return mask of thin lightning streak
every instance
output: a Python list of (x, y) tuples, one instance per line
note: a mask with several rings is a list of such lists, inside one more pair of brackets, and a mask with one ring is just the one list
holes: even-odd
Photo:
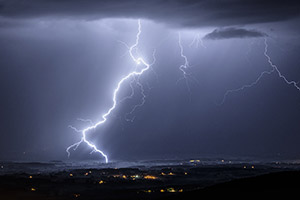
[(179, 31), (178, 36), (178, 43), (180, 50), (180, 55), (183, 60), (184, 60), (184, 64), (180, 65), (180, 67), (179, 68), (182, 73), (183, 77), (177, 80), (176, 84), (178, 84), (180, 80), (185, 80), (186, 85), (189, 93), (189, 98), (191, 101), (191, 89), (189, 84), (189, 80), (190, 81), (192, 80), (196, 82), (196, 84), (199, 84), (199, 82), (196, 78), (186, 71), (189, 68), (191, 68), (187, 57), (184, 53), (183, 44), (182, 46), (181, 35)]
[(71, 125), (70, 125), (67, 127), (75, 131), (76, 132), (81, 133), (82, 131), (83, 130), (79, 130), (75, 127)]
[(129, 99), (132, 99), (134, 95), (135, 94), (134, 89), (133, 83), (136, 81), (135, 78), (131, 78), (133, 79), (131, 80), (129, 86), (130, 84), (131, 91), (130, 95), (126, 96), (120, 100), (119, 99), (119, 103), (121, 103)]
[(140, 104), (134, 105), (131, 111), (125, 115), (126, 122), (127, 121), (133, 122), (135, 118), (135, 115), (134, 117), (130, 119), (128, 116), (132, 115), (137, 108), (141, 107), (145, 104), (146, 98), (145, 91), (143, 85), (140, 83), (139, 78), (138, 76), (136, 83), (137, 85), (140, 89), (142, 97), (142, 100)]
[(273, 68), (277, 73), (279, 77), (283, 79), (288, 85), (292, 85), (299, 91), (300, 91), (300, 87), (296, 84), (298, 83), (294, 81), (290, 81), (283, 75), (282, 74), (279, 70), (277, 66), (274, 64), (273, 63), (269, 55), (268, 54), (268, 47), (267, 38), (264, 38), (265, 49), (264, 54), (268, 61), (268, 62)]
[(79, 142), (75, 143), (68, 147), (66, 151), (68, 155), (69, 158), (70, 155), (70, 149), (73, 149), (75, 151), (82, 142), (84, 142), (84, 141), (82, 138)]
[(258, 84), (258, 83), (264, 75), (268, 75), (272, 74), (275, 70), (274, 67), (272, 70), (268, 71), (263, 71), (254, 82), (250, 83), (251, 84), (243, 85), (242, 87), (235, 89), (227, 90), (223, 97), (223, 98), (220, 104), (219, 105), (225, 104), (223, 103), (225, 102), (228, 95), (232, 93), (238, 92), (248, 88), (250, 88), (257, 84)]
[(190, 88), (188, 81), (188, 75), (189, 75), (186, 71), (186, 70), (189, 66), (189, 63), (187, 58), (184, 54), (184, 52), (181, 40), (181, 35), (182, 34), (178, 33), (178, 43), (180, 50), (180, 54), (181, 56), (184, 60), (184, 64), (180, 65), (180, 67), (179, 68), (183, 75), (184, 76), (177, 81), (177, 84), (180, 80), (185, 79), (186, 85), (190, 94), (190, 91), (191, 93)]
[[(156, 60), (156, 55), (155, 57), (156, 51), (156, 50), (155, 48), (152, 54), (152, 56), (153, 62), (149, 65), (151, 66), (155, 64)], [(151, 68), (150, 68), (154, 75), (155, 75), (156, 79), (157, 82), (158, 80), (158, 75), (154, 69), (153, 68), (152, 66)]]
[(204, 44), (202, 39), (201, 38), (199, 33), (197, 34), (196, 34), (192, 41), (189, 45), (190, 48), (194, 46), (197, 48), (199, 48), (199, 43), (203, 48), (207, 48)]
[[(130, 118), (129, 116), (130, 116), (135, 112), (137, 108), (141, 107), (145, 104), (146, 100), (146, 96), (144, 87), (142, 83), (140, 81), (140, 76), (137, 76), (139, 77), (133, 79), (136, 81), (136, 85), (137, 85), (140, 91), (141, 97), (142, 95), (141, 101), (140, 103), (133, 106), (130, 112), (126, 113), (125, 118), (126, 121), (133, 122), (135, 118), (135, 116), (134, 116)], [(152, 72), (156, 75), (156, 79), (157, 78), (157, 74), (156, 73), (151, 66), (156, 62), (156, 58), (155, 56), (156, 50), (154, 50), (152, 55), (153, 59), (153, 61), (150, 65), (150, 68)], [(130, 96), (128, 96), (128, 98), (124, 97), (127, 99), (128, 99), (132, 98), (134, 94), (134, 90), (132, 90), (132, 92)]]
[(290, 81), (283, 75), (282, 74), (276, 65), (272, 62), (271, 58), (268, 53), (268, 46), (267, 39), (265, 36), (264, 41), (264, 47), (265, 45), (264, 51), (264, 55), (267, 59), (268, 63), (272, 68), (271, 70), (267, 71), (263, 71), (254, 82), (251, 83), (243, 86), (239, 88), (230, 90), (227, 90), (223, 97), (223, 98), (220, 104), (219, 105), (225, 104), (224, 103), (228, 95), (232, 93), (238, 92), (256, 85), (257, 84), (258, 84), (261, 79), (264, 75), (269, 75), (276, 71), (279, 77), (283, 79), (288, 85), (293, 85), (296, 89), (300, 91), (300, 88), (295, 81)]
[(91, 124), (93, 124), (92, 120), (89, 119), (77, 118), (78, 121), (87, 122)]
[[(136, 36), (136, 40), (134, 44), (129, 48), (129, 52), (130, 56), (134, 62), (138, 65), (143, 65), (144, 67), (139, 70), (140, 71), (136, 70), (128, 74), (119, 81), (116, 88), (114, 89), (113, 93), (113, 97), (112, 99), (113, 103), (106, 113), (102, 115), (102, 120), (99, 121), (93, 125), (86, 128), (81, 131), (82, 137), (80, 141), (70, 146), (66, 149), (69, 157), (70, 155), (70, 149), (72, 148), (76, 149), (82, 142), (84, 142), (92, 148), (92, 152), (91, 153), (95, 152), (99, 153), (105, 158), (105, 162), (108, 163), (108, 157), (104, 152), (100, 150), (93, 144), (86, 139), (86, 134), (90, 131), (105, 123), (107, 119), (114, 109), (116, 108), (117, 104), (117, 96), (120, 89), (124, 82), (136, 76), (140, 76), (141, 75), (150, 68), (151, 64), (147, 63), (142, 57), (135, 57), (133, 53), (133, 51), (137, 51), (137, 47), (139, 43), (141, 32), (141, 22), (142, 21), (138, 20), (138, 32)], [(75, 128), (72, 129), (77, 132), (80, 131)]]

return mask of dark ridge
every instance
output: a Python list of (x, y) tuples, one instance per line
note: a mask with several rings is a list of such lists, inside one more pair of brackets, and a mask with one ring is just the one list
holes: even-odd
[(217, 196), (221, 195), (230, 196), (237, 196), (241, 194), (248, 195), (261, 193), (272, 195), (276, 194), (276, 195), (280, 194), (287, 195), (291, 194), (298, 193), (300, 186), (300, 171), (286, 171), (282, 172), (274, 172), (267, 174), (246, 178), (237, 179), (230, 181), (209, 186), (205, 188), (179, 194), (174, 195), (169, 197), (169, 199), (190, 199), (201, 196)]

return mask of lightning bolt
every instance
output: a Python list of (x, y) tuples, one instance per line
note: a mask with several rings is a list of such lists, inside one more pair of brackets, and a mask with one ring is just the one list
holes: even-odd
[(264, 54), (268, 61), (268, 62), (277, 73), (280, 78), (283, 79), (286, 84), (294, 86), (300, 93), (300, 88), (297, 84), (297, 82), (293, 81), (294, 80), (290, 81), (280, 72), (280, 71), (276, 65), (274, 64), (273, 63), (270, 57), (267, 53), (268, 53), (268, 47), (267, 38), (264, 38), (264, 42), (265, 46)]
[(182, 59), (183, 57), (184, 63), (185, 64), (180, 65), (180, 67), (179, 68), (182, 73), (183, 77), (179, 79), (178, 79), (176, 84), (178, 84), (178, 82), (184, 79), (188, 90), (191, 95), (190, 85), (189, 87), (188, 77), (190, 74), (186, 72), (187, 68), (189, 68), (190, 67), (187, 57), (184, 53), (183, 44), (182, 46), (181, 35), (179, 31), (178, 36), (178, 43), (180, 50), (180, 55)]
[[(88, 132), (96, 128), (105, 123), (110, 115), (115, 109), (117, 105), (117, 97), (118, 93), (120, 90), (122, 85), (127, 81), (133, 78), (137, 77), (139, 78), (143, 73), (147, 71), (155, 61), (153, 61), (153, 63), (148, 63), (141, 57), (137, 57), (134, 55), (134, 51), (137, 52), (137, 48), (139, 43), (141, 32), (142, 34), (141, 27), (141, 22), (139, 18), (138, 23), (138, 34), (137, 32), (135, 43), (131, 46), (129, 48), (129, 54), (132, 59), (136, 64), (138, 67), (133, 71), (122, 78), (118, 83), (116, 87), (113, 92), (113, 96), (112, 99), (113, 103), (111, 107), (107, 110), (107, 112), (101, 116), (102, 119), (94, 124), (82, 130), (79, 130), (72, 126), (68, 126), (71, 128), (75, 131), (81, 133), (82, 136), (80, 141), (73, 144), (69, 146), (66, 150), (66, 151), (69, 157), (70, 155), (70, 149), (76, 150), (80, 144), (84, 142), (85, 143), (92, 148), (92, 152), (91, 153), (95, 152), (99, 153), (105, 158), (105, 162), (108, 163), (108, 156), (102, 151), (98, 149), (96, 145), (87, 140), (86, 136)], [(144, 98), (145, 96), (144, 94), (142, 102), (144, 102)]]
[(199, 82), (192, 74), (187, 72), (187, 69), (191, 67), (188, 60), (187, 56), (184, 53), (184, 49), (182, 44), (181, 35), (179, 31), (178, 36), (178, 45), (180, 49), (180, 55), (184, 62), (185, 63), (181, 64), (179, 68), (182, 73), (182, 75), (184, 76), (177, 80), (176, 84), (177, 84), (182, 80), (184, 80), (186, 84), (189, 94), (189, 98), (191, 101), (191, 90), (190, 86), (189, 81), (193, 80), (194, 81), (198, 84), (199, 84)]
[(268, 53), (268, 46), (267, 39), (265, 36), (264, 41), (264, 56), (266, 57), (267, 61), (271, 68), (270, 70), (264, 71), (260, 73), (260, 74), (255, 81), (249, 84), (243, 85), (242, 87), (235, 89), (227, 90), (223, 97), (223, 98), (220, 104), (219, 105), (225, 104), (224, 103), (225, 101), (228, 95), (229, 95), (232, 93), (238, 92), (252, 87), (258, 84), (261, 79), (266, 75), (270, 75), (275, 72), (276, 72), (279, 78), (283, 79), (286, 84), (294, 86), (300, 93), (300, 87), (297, 85), (298, 83), (294, 81), (290, 81), (282, 74), (277, 66), (272, 62), (271, 58)]

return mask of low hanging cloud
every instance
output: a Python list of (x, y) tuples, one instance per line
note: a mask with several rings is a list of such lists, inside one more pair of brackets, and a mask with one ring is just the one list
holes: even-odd
[(265, 37), (269, 36), (265, 33), (252, 29), (250, 30), (242, 28), (237, 28), (231, 27), (229, 28), (224, 28), (216, 29), (210, 33), (206, 34), (203, 38), (203, 39), (214, 40), (226, 39), (237, 38), (252, 38), (261, 37)]

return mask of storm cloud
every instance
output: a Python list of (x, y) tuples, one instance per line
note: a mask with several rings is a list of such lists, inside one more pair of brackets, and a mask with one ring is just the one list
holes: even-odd
[(26, 0), (28, 1), (17, 0), (13, 1), (9, 0), (2, 0), (0, 3), (0, 16), (7, 18), (16, 18), (20, 19), (33, 18), (73, 18), (87, 20), (93, 20), (105, 18), (143, 18), (177, 27), (192, 27), (215, 26), (224, 26), (252, 24), (270, 22), (275, 22), (297, 18), (299, 15), (300, 3), (296, 0), (286, 1), (283, 5), (282, 1), (276, 0), (209, 0), (188, 0), (184, 1), (176, 0), (171, 1), (157, 0), (150, 1), (122, 0), (110, 0), (100, 1), (92, 0), (88, 1), (82, 0), (65, 0), (61, 1), (53, 0)]
[(268, 36), (267, 34), (253, 29), (251, 30), (246, 30), (248, 29), (229, 27), (231, 28), (226, 28), (216, 29), (210, 33), (204, 36), (204, 39), (218, 40), (221, 39), (240, 38), (247, 38), (260, 37), (264, 37)]

